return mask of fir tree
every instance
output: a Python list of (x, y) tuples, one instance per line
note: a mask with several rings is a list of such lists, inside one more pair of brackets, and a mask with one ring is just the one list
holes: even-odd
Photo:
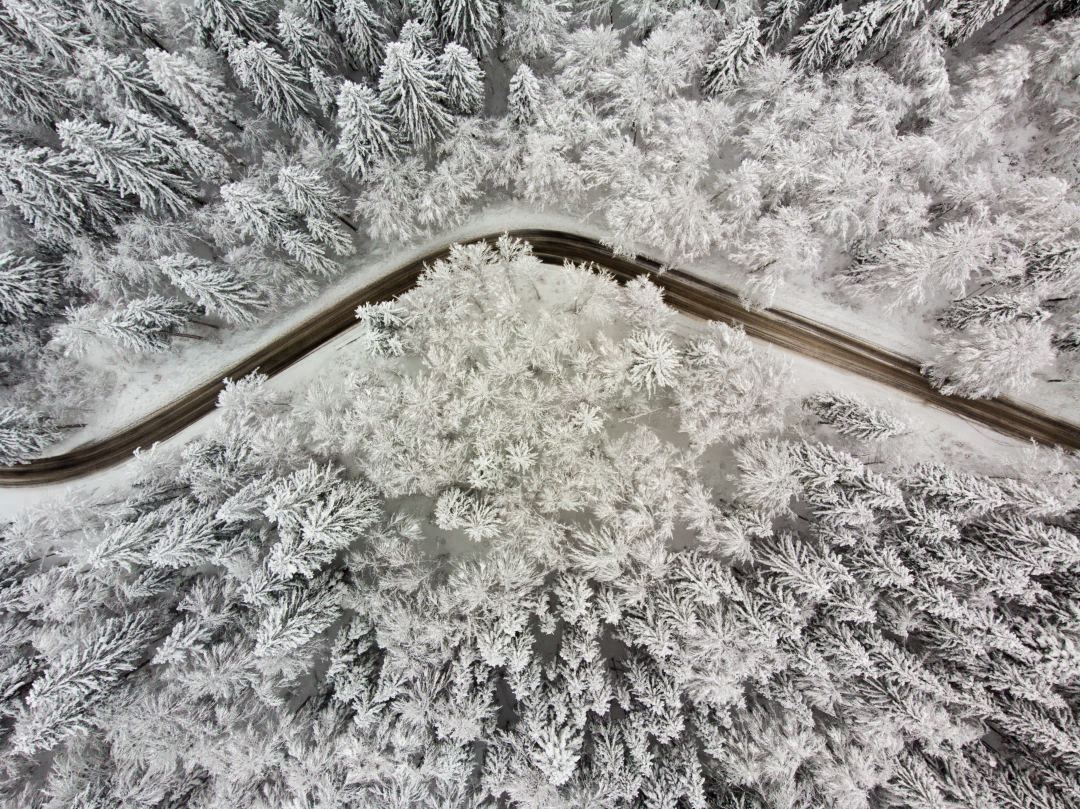
[(735, 89), (747, 67), (760, 60), (764, 53), (760, 43), (759, 18), (751, 17), (738, 25), (722, 40), (710, 57), (705, 67), (705, 74), (702, 86), (706, 93), (717, 94)]
[(228, 54), (229, 63), (242, 86), (251, 91), (260, 107), (276, 122), (285, 126), (294, 125), (315, 102), (306, 88), (303, 73), (296, 67), (288, 63), (272, 48), (263, 42), (251, 41), (245, 45), (233, 47)]
[(945, 328), (957, 330), (966, 328), (973, 325), (988, 325), (1018, 321), (1043, 321), (1049, 316), (1047, 312), (1041, 309), (1029, 298), (1009, 295), (977, 295), (972, 297), (955, 300), (937, 316), (937, 322)]
[(150, 295), (144, 298), (133, 300), (109, 312), (106, 316), (101, 318), (97, 326), (99, 333), (120, 349), (138, 352), (159, 352), (167, 349), (172, 337), (179, 334), (182, 327), (187, 324), (191, 312), (189, 306), (179, 301), (159, 295)]
[(259, 0), (195, 0), (192, 14), (198, 26), (201, 44), (205, 46), (214, 45), (223, 49), (231, 37), (259, 42), (272, 40), (272, 19), (267, 5)]
[(792, 39), (786, 50), (796, 56), (799, 69), (810, 71), (825, 67), (835, 59), (837, 50), (840, 43), (845, 17), (842, 4), (837, 4), (812, 16)]
[(182, 213), (189, 208), (195, 196), (195, 190), (188, 181), (165, 166), (163, 160), (152, 152), (129, 130), (114, 126), (107, 126), (86, 120), (71, 120), (58, 123), (57, 129), (60, 139), (75, 160), (95, 176), (98, 181), (121, 194), (137, 197), (143, 208), (152, 213), (164, 212), (174, 214)]
[(523, 129), (532, 124), (537, 118), (540, 112), (542, 104), (540, 83), (530, 68), (526, 64), (521, 64), (510, 79), (508, 94), (508, 116), (510, 121)]
[(345, 201), (341, 194), (332, 187), (332, 180), (315, 171), (304, 167), (298, 162), (281, 167), (277, 175), (277, 187), (281, 192), (285, 202), (293, 211), (302, 216), (330, 220), (338, 216), (338, 211), (344, 207)]
[(387, 39), (385, 25), (382, 19), (366, 0), (338, 0), (335, 5), (334, 17), (335, 25), (346, 51), (350, 64), (369, 75), (374, 76), (382, 63)]
[(166, 277), (180, 290), (208, 313), (219, 316), (227, 322), (242, 325), (253, 323), (257, 318), (257, 314), (267, 303), (259, 291), (235, 275), (228, 267), (183, 253), (159, 258), (156, 263)]
[(125, 55), (112, 54), (101, 48), (86, 48), (79, 52), (77, 59), (77, 72), (72, 84), (84, 93), (93, 88), (106, 110), (116, 110), (128, 108), (139, 110), (167, 119), (176, 115), (177, 111), (161, 94), (145, 65)]
[(38, 454), (48, 446), (58, 440), (61, 431), (43, 414), (23, 407), (5, 406), (0, 409), (0, 464), (9, 465), (22, 462)]
[(0, 150), (0, 192), (10, 206), (15, 208), (40, 237), (48, 241), (66, 243), (84, 233), (107, 235), (125, 210), (124, 203), (86, 172), (78, 156), (65, 153), (57, 153), (45, 148), (11, 148)]
[(194, 53), (170, 53), (157, 49), (147, 49), (144, 53), (150, 73), (155, 83), (164, 95), (181, 113), (187, 123), (198, 133), (220, 136), (222, 126), (227, 123), (234, 123), (235, 109), (233, 100), (226, 88), (223, 77), (201, 64)]
[(448, 37), (483, 58), (494, 45), (499, 18), (499, 7), (496, 0), (442, 0), (441, 19)]
[(451, 109), (459, 113), (467, 115), (477, 113), (482, 109), (484, 100), (484, 74), (474, 56), (466, 49), (450, 42), (445, 48), (438, 61), (438, 70), (443, 78), (447, 101)]
[(395, 153), (395, 139), (389, 112), (377, 94), (369, 87), (345, 81), (342, 85), (336, 100), (338, 112), (336, 122), (339, 129), (339, 136), (336, 148), (346, 170), (363, 179), (374, 163)]
[(48, 268), (39, 260), (20, 256), (10, 251), (0, 252), (0, 319), (8, 323), (27, 320), (49, 313), (58, 300), (61, 287), (56, 273)]
[(277, 241), (283, 231), (291, 224), (292, 218), (278, 196), (267, 192), (250, 179), (221, 186), (220, 192), (225, 212), (243, 236), (270, 243)]
[(445, 105), (447, 100), (433, 60), (421, 52), (402, 42), (388, 45), (379, 83), (379, 98), (396, 122), (405, 138), (420, 147), (432, 144), (450, 128), (451, 119)]
[(277, 26), (278, 37), (288, 54), (295, 63), (306, 69), (316, 68), (323, 69), (330, 65), (334, 48), (334, 42), (309, 19), (295, 9), (284, 7), (279, 12)]
[(22, 116), (39, 123), (50, 123), (62, 117), (70, 108), (71, 102), (63, 91), (57, 75), (39, 56), (15, 43), (6, 42), (0, 54), (0, 108), (16, 116)]
[(856, 398), (841, 394), (824, 393), (811, 396), (803, 400), (803, 406), (819, 418), (821, 422), (830, 425), (840, 434), (865, 440), (880, 440), (902, 435), (909, 431), (909, 425), (882, 410), (870, 406)]

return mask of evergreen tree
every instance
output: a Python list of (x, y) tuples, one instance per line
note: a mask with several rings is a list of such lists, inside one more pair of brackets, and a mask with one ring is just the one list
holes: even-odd
[(265, 298), (258, 290), (239, 278), (228, 267), (183, 253), (158, 258), (156, 263), (166, 277), (179, 289), (207, 312), (219, 316), (227, 322), (240, 325), (256, 322), (258, 312), (266, 305)]
[(924, 369), (934, 384), (946, 394), (977, 398), (990, 397), (1022, 391), (1032, 384), (1034, 373), (1049, 366), (1054, 360), (1050, 329), (1045, 323), (1018, 320), (998, 325), (979, 325), (949, 336), (942, 342), (937, 356)]
[(234, 226), (239, 229), (242, 236), (254, 238), (260, 242), (273, 243), (279, 239), (282, 232), (291, 224), (292, 218), (278, 195), (269, 193), (263, 189), (251, 178), (221, 186), (220, 191), (225, 212)]
[(277, 186), (281, 193), (286, 204), (300, 216), (327, 220), (331, 220), (338, 216), (338, 211), (344, 208), (345, 201), (341, 194), (333, 188), (332, 180), (311, 169), (305, 168), (302, 164), (292, 163), (281, 168), (277, 175)]
[(840, 35), (840, 40), (838, 48), (837, 60), (844, 65), (853, 63), (872, 41), (885, 14), (885, 7), (880, 0), (874, 0), (861, 6), (845, 19)]
[(127, 108), (139, 110), (167, 119), (175, 117), (178, 111), (161, 94), (145, 65), (122, 54), (112, 54), (101, 48), (85, 48), (77, 56), (77, 73), (71, 84), (76, 91), (86, 94), (92, 89), (105, 110), (119, 110)]
[(6, 406), (0, 409), (0, 463), (7, 465), (19, 463), (39, 454), (48, 446), (58, 440), (61, 431), (43, 414), (22, 407)]
[(285, 7), (279, 11), (277, 26), (278, 38), (293, 61), (306, 69), (316, 68), (324, 69), (329, 66), (333, 58), (334, 42), (308, 18), (293, 8)]
[(197, 133), (220, 137), (222, 125), (234, 122), (235, 112), (234, 101), (226, 89), (223, 77), (200, 63), (195, 53), (171, 53), (158, 49), (147, 49), (144, 53), (150, 73), (156, 85), (172, 105), (178, 109), (185, 120)]
[(87, 43), (87, 37), (79, 28), (78, 21), (70, 14), (70, 9), (52, 4), (45, 4), (23, 0), (3, 0), (2, 6), (5, 13), (22, 35), (41, 54), (67, 70), (73, 66), (74, 57)]
[(499, 21), (499, 7), (496, 0), (440, 0), (442, 16), (442, 23), (449, 38), (466, 47), (480, 57), (484, 57), (494, 45)]
[(770, 0), (763, 9), (764, 29), (764, 34), (767, 45), (775, 45), (790, 30), (803, 12), (805, 0)]
[(189, 182), (164, 165), (164, 161), (144, 145), (133, 132), (124, 128), (104, 125), (88, 120), (70, 120), (58, 123), (57, 129), (61, 142), (76, 161), (96, 177), (98, 181), (124, 196), (131, 195), (137, 197), (142, 207), (151, 213), (180, 214), (189, 208), (196, 191)]
[(430, 145), (440, 138), (451, 126), (451, 117), (445, 105), (447, 100), (433, 60), (422, 52), (402, 42), (395, 42), (388, 46), (379, 82), (379, 98), (398, 125), (404, 137), (419, 147)]
[(959, 330), (974, 325), (988, 325), (1018, 321), (1043, 321), (1049, 316), (1047, 312), (1041, 309), (1029, 298), (1011, 295), (977, 295), (972, 297), (955, 300), (937, 316), (938, 323), (949, 329)]
[(438, 70), (443, 79), (448, 104), (452, 110), (465, 115), (477, 113), (483, 108), (484, 98), (484, 74), (474, 56), (466, 49), (450, 42), (445, 48), (438, 61)]
[(305, 86), (304, 75), (298, 68), (288, 63), (272, 48), (263, 42), (252, 41), (244, 45), (231, 48), (228, 54), (229, 63), (241, 85), (252, 92), (259, 106), (276, 122), (285, 126), (295, 124), (315, 102)]
[(160, 48), (154, 23), (141, 7), (123, 0), (86, 0), (84, 7), (99, 29), (106, 29), (132, 41), (142, 38)]
[(387, 37), (384, 21), (366, 0), (336, 0), (334, 16), (335, 24), (351, 65), (369, 75), (374, 76), (382, 63)]
[(734, 28), (720, 43), (706, 64), (702, 89), (709, 94), (718, 94), (735, 89), (747, 68), (758, 61), (763, 56), (764, 51), (760, 42), (759, 17), (750, 17)]
[(508, 91), (508, 117), (511, 122), (524, 129), (537, 120), (542, 107), (541, 88), (538, 80), (530, 68), (522, 63), (515, 72), (510, 81)]
[(812, 16), (792, 39), (786, 50), (797, 56), (797, 64), (800, 69), (810, 71), (825, 67), (835, 59), (844, 26), (845, 16), (842, 4), (837, 4)]
[(10, 251), (5, 251), (0, 254), (0, 320), (7, 322), (23, 321), (49, 313), (59, 298), (60, 286), (58, 276), (37, 259), (22, 257)]
[(571, 5), (567, 0), (522, 0), (505, 9), (503, 41), (523, 59), (533, 59), (553, 53), (560, 38), (570, 29)]
[(909, 425), (885, 411), (870, 406), (854, 397), (842, 394), (824, 393), (812, 395), (803, 400), (803, 406), (819, 418), (822, 423), (830, 425), (840, 434), (865, 440), (879, 440), (900, 436), (910, 431)]
[(358, 177), (364, 178), (375, 162), (395, 154), (395, 139), (389, 112), (377, 94), (369, 87), (346, 81), (342, 85), (336, 100), (338, 112), (336, 122), (339, 129), (339, 136), (336, 148), (345, 169)]
[(8, 204), (15, 208), (40, 237), (48, 241), (67, 242), (84, 233), (108, 235), (125, 209), (124, 203), (85, 172), (76, 156), (64, 153), (58, 154), (46, 148), (27, 149), (19, 147), (0, 150), (0, 192)]
[(195, 0), (192, 15), (198, 27), (201, 44), (205, 46), (213, 45), (224, 49), (228, 40), (232, 37), (259, 42), (272, 40), (272, 19), (268, 5), (260, 0)]
[(37, 123), (51, 123), (64, 115), (70, 108), (71, 102), (63, 91), (57, 75), (43, 59), (16, 43), (5, 42), (0, 52), (0, 109), (17, 116), (23, 116)]
[(108, 312), (97, 324), (98, 333), (120, 349), (141, 353), (163, 351), (168, 349), (171, 338), (181, 333), (180, 329), (188, 323), (191, 312), (190, 307), (180, 301), (153, 294), (143, 298), (130, 301)]

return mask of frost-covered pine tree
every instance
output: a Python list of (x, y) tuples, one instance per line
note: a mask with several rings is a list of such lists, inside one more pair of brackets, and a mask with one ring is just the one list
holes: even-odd
[(241, 86), (251, 91), (260, 107), (275, 121), (284, 126), (294, 125), (313, 106), (314, 100), (307, 89), (304, 74), (300, 69), (289, 63), (272, 47), (261, 41), (251, 41), (245, 44), (232, 46), (228, 53), (228, 60)]
[(261, 187), (254, 179), (249, 178), (244, 180), (223, 185), (220, 189), (224, 212), (244, 237), (249, 237), (265, 243), (275, 243), (290, 225), (292, 218), (287, 207), (283, 203), (278, 192), (271, 192)]
[(46, 148), (0, 148), (0, 191), (8, 205), (14, 208), (43, 240), (65, 244), (83, 233), (108, 235), (127, 207), (115, 194), (89, 174), (77, 156), (67, 153), (58, 153)]
[(168, 348), (172, 337), (181, 334), (180, 329), (188, 323), (192, 312), (190, 306), (181, 301), (152, 293), (144, 298), (132, 300), (108, 312), (97, 323), (95, 332), (121, 350), (139, 353), (164, 351)]
[(505, 10), (503, 21), (504, 26), (503, 41), (523, 59), (533, 59), (554, 53), (558, 42), (570, 29), (572, 9), (569, 0), (520, 0)]
[(198, 133), (220, 136), (222, 126), (230, 123), (237, 127), (234, 101), (226, 88), (223, 76), (201, 63), (198, 53), (171, 53), (158, 49), (147, 49), (144, 53), (150, 74), (158, 87), (165, 96), (180, 112), (188, 124)]
[(106, 126), (91, 120), (69, 120), (58, 123), (56, 128), (61, 142), (75, 160), (96, 177), (98, 181), (122, 195), (136, 197), (147, 212), (179, 214), (187, 210), (195, 199), (195, 189), (188, 180), (168, 168), (160, 157), (147, 148), (131, 130), (116, 126)]
[(1054, 360), (1051, 329), (1046, 323), (1035, 320), (1025, 321), (1018, 320), (998, 325), (977, 325), (961, 332), (954, 332), (943, 338), (937, 356), (923, 368), (934, 384), (947, 394), (975, 398), (991, 397), (1022, 391), (1031, 385), (1036, 372), (1050, 367)]
[(350, 64), (369, 75), (374, 77), (382, 63), (387, 39), (385, 23), (383, 19), (366, 0), (339, 0), (335, 4), (334, 19), (336, 28), (343, 44)]
[(340, 88), (336, 101), (337, 110), (336, 123), (340, 132), (336, 147), (345, 169), (362, 179), (375, 163), (396, 153), (395, 135), (390, 114), (377, 93), (367, 86), (345, 81)]
[(1049, 313), (1038, 306), (1037, 302), (1029, 296), (989, 294), (969, 297), (955, 300), (937, 315), (937, 320), (943, 327), (956, 330), (979, 324), (989, 325), (1017, 321), (1043, 321), (1049, 317)]
[(786, 50), (797, 57), (797, 64), (800, 69), (810, 71), (820, 69), (835, 60), (840, 43), (845, 20), (843, 4), (837, 4), (812, 16), (792, 39)]
[(702, 87), (708, 94), (718, 94), (735, 89), (747, 68), (761, 59), (765, 51), (760, 42), (760, 20), (756, 17), (750, 17), (737, 25), (718, 45), (706, 62)]
[(76, 58), (76, 73), (69, 83), (73, 95), (88, 96), (98, 102), (101, 107), (107, 110), (129, 108), (149, 113), (168, 120), (173, 119), (177, 112), (167, 98), (163, 98), (145, 63), (123, 54), (115, 54), (98, 47), (81, 49)]
[(542, 104), (540, 82), (528, 65), (521, 64), (510, 79), (508, 90), (507, 115), (510, 121), (524, 130), (536, 120), (540, 112)]
[(466, 115), (477, 113), (483, 108), (484, 98), (484, 74), (475, 57), (465, 48), (450, 42), (445, 47), (438, 61), (438, 71), (443, 79), (448, 106), (454, 111)]
[(227, 266), (182, 253), (157, 258), (156, 265), (170, 282), (207, 312), (220, 317), (227, 322), (240, 325), (250, 324), (257, 319), (257, 314), (266, 304), (266, 300), (259, 290), (238, 276)]
[(35, 258), (21, 256), (11, 251), (0, 252), (0, 320), (9, 323), (22, 321), (48, 314), (57, 303), (61, 289), (57, 273)]
[(497, 0), (440, 0), (441, 22), (447, 37), (466, 47), (482, 59), (495, 44), (499, 20), (499, 5)]
[(311, 68), (325, 69), (329, 68), (334, 60), (335, 42), (308, 17), (297, 8), (286, 6), (279, 11), (276, 29), (278, 37), (292, 61), (309, 71)]
[(822, 393), (809, 396), (803, 400), (803, 406), (817, 417), (821, 422), (830, 426), (843, 435), (865, 440), (881, 440), (905, 434), (911, 429), (908, 424), (885, 411), (871, 406), (855, 397), (844, 394), (832, 393)]
[(269, 6), (259, 0), (195, 0), (191, 14), (198, 27), (200, 44), (204, 46), (213, 45), (218, 48), (225, 49), (232, 38), (238, 37), (243, 40), (262, 41), (271, 41), (273, 37), (273, 17)]
[(6, 41), (0, 56), (0, 109), (17, 117), (23, 117), (39, 123), (50, 123), (65, 116), (70, 109), (71, 103), (55, 70), (38, 55), (16, 43)]
[(50, 444), (54, 443), (60, 435), (60, 430), (44, 415), (24, 407), (6, 406), (0, 409), (0, 464), (9, 465), (21, 462), (38, 454)]
[(399, 41), (388, 45), (379, 82), (379, 98), (397, 124), (403, 137), (420, 147), (433, 144), (451, 127), (451, 117), (446, 107), (447, 99), (435, 62), (421, 50)]

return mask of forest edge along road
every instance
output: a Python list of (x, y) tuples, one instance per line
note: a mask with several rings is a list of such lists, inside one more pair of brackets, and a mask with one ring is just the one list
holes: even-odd
[[(622, 283), (645, 273), (663, 290), (666, 303), (682, 313), (742, 327), (748, 335), (912, 395), (928, 404), (982, 424), (1006, 435), (1071, 449), (1080, 449), (1080, 427), (1007, 399), (964, 399), (941, 394), (921, 373), (917, 362), (781, 309), (747, 310), (735, 292), (673, 268), (659, 274), (660, 265), (644, 257), (620, 257), (594, 239), (555, 230), (525, 230), (506, 231), (509, 236), (529, 241), (536, 256), (547, 263), (586, 262), (608, 271)], [(277, 374), (355, 324), (355, 310), (359, 305), (392, 299), (413, 286), (426, 265), (449, 254), (450, 245), (412, 261), (346, 297), (221, 372), (219, 379), (202, 385), (112, 436), (84, 444), (67, 452), (0, 469), (0, 486), (27, 486), (68, 481), (122, 462), (136, 449), (169, 438), (213, 410), (225, 378), (238, 379), (258, 370), (269, 376)], [(497, 233), (470, 240), (491, 242), (505, 234)]]

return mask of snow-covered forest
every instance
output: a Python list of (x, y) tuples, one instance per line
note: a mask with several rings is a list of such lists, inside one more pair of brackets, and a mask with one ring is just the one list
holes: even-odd
[(364, 307), (350, 360), (292, 396), (276, 395), (259, 376), (230, 383), (221, 395), (216, 428), (178, 451), (158, 450), (140, 459), (142, 474), (126, 497), (67, 501), (23, 514), (7, 529), (3, 545), (3, 791), (11, 807), (810, 807), (1068, 807), (1080, 799), (1077, 725), (1080, 479), (1067, 457), (1043, 454), (1013, 476), (979, 476), (945, 465), (884, 462), (887, 444), (904, 440), (904, 420), (839, 394), (804, 403), (822, 424), (816, 437), (783, 429), (778, 393), (786, 370), (737, 331), (718, 324), (685, 333), (648, 280), (621, 286), (585, 267), (545, 268), (521, 241), (458, 248), (400, 300)]
[[(621, 284), (592, 265), (544, 265), (525, 240), (456, 245), (403, 296), (363, 307), (330, 363), (285, 391), (260, 374), (228, 381), (202, 434), (136, 453), (134, 482), (75, 489), (0, 518), (0, 808), (9, 809), (564, 809), (1066, 809), (1080, 805), (1080, 460), (1063, 451), (1033, 446), (978, 465), (948, 445), (916, 447), (913, 411), (831, 388), (795, 396), (788, 360), (728, 326), (678, 316), (647, 277)], [(1077, 381), (1080, 322), (1080, 24), (1076, 0), (733, 0), (0, 0), (0, 465), (36, 457), (103, 408), (124, 409), (115, 393), (137, 367), (168, 375), (187, 345), (230, 346), (314, 300), (374, 256), (392, 256), (458, 226), (499, 199), (580, 219), (621, 255), (645, 254), (669, 267), (723, 266), (749, 308), (769, 307), (790, 288), (811, 289), (864, 322), (896, 320), (928, 337), (924, 374), (947, 395), (982, 398)]]
[(975, 397), (1022, 391), (1035, 380), (1074, 381), (1080, 340), (1077, 176), (1080, 37), (1074, 3), (895, 0), (834, 4), (789, 0), (714, 2), (699, 0), (407, 0), (379, 4), (360, 0), (171, 0), (145, 7), (137, 0), (4, 0), (0, 5), (0, 235), (1, 454), (7, 463), (34, 455), (92, 415), (92, 403), (117, 387), (130, 363), (201, 341), (227, 341), (230, 330), (274, 319), (370, 253), (444, 230), (496, 198), (515, 199), (596, 222), (620, 252), (646, 251), (673, 264), (716, 256), (734, 266), (749, 306), (767, 306), (784, 284), (814, 285), (878, 318), (908, 312), (933, 337), (925, 371), (946, 392)]

